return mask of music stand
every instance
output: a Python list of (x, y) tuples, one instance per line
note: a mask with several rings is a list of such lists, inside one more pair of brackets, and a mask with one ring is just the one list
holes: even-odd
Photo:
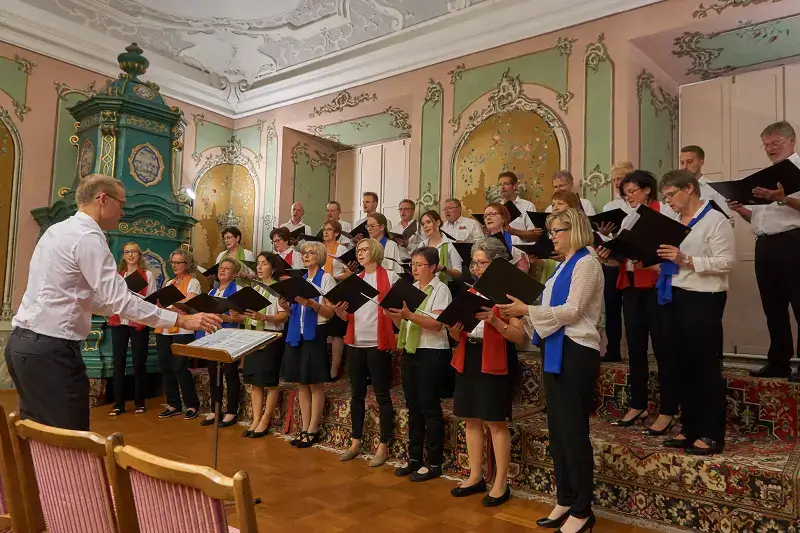
[[(218, 400), (214, 402), (215, 420), (214, 442), (212, 468), (217, 469), (219, 428), (221, 412), (221, 376), (222, 372), (221, 364), (237, 362), (243, 357), (268, 345), (280, 338), (282, 333), (267, 331), (246, 330), (230, 328), (224, 328), (189, 344), (173, 344), (171, 347), (173, 355), (195, 358), (215, 362), (217, 366), (216, 386), (220, 392)], [(260, 335), (264, 338), (261, 341), (256, 337)], [(200, 342), (204, 345), (194, 345)]]

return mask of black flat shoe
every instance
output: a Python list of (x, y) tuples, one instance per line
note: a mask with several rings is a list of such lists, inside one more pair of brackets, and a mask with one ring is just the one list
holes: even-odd
[[(580, 529), (575, 533), (584, 533), (588, 531), (591, 532), (596, 524), (596, 516), (592, 513), (588, 519)], [(562, 533), (560, 528), (555, 533)]]
[(442, 475), (442, 471), (440, 466), (429, 466), (427, 472), (423, 473), (415, 472), (410, 475), (409, 479), (413, 482), (421, 482), (440, 477)]
[(247, 430), (243, 431), (242, 436), (244, 438), (251, 438), (255, 431), (247, 429), (249, 430)]
[(789, 377), (791, 373), (791, 368), (788, 366), (784, 367), (780, 367), (768, 363), (759, 369), (751, 371), (750, 375), (754, 377), (767, 378), (784, 378)]
[(399, 467), (395, 470), (394, 475), (398, 477), (403, 477), (408, 476), (417, 471), (423, 464), (419, 461), (413, 460), (409, 460), (405, 467)]
[(308, 448), (312, 446), (319, 441), (320, 437), (320, 433), (318, 429), (316, 432), (307, 432), (303, 440), (297, 444), (297, 448), (300, 449)]
[(674, 419), (669, 422), (669, 423), (664, 429), (660, 430), (655, 430), (651, 428), (648, 428), (642, 432), (643, 435), (652, 436), (664, 436), (673, 428), (674, 424)]
[(267, 435), (269, 430), (269, 425), (267, 428), (262, 431), (252, 431), (249, 437), (253, 439), (263, 438)]
[(291, 446), (296, 447), (303, 439), (306, 433), (305, 431), (301, 431), (298, 436), (291, 440), (290, 443)]
[(649, 414), (646, 409), (639, 411), (639, 413), (630, 420), (619, 419), (612, 422), (611, 421), (611, 425), (619, 427), (627, 427), (631, 426), (637, 422), (637, 421), (646, 419)]
[(687, 438), (681, 439), (676, 438), (672, 438), (664, 441), (663, 446), (670, 448), (687, 448), (692, 445), (693, 441)]
[(685, 449), (686, 453), (692, 455), (707, 456), (722, 452), (724, 448), (724, 442), (717, 441), (707, 438), (698, 439), (709, 447), (698, 447), (693, 444)]
[(502, 496), (495, 498), (488, 494), (483, 498), (482, 503), (483, 507), (495, 507), (500, 505), (504, 503), (510, 499), (511, 494), (511, 490), (508, 484), (504, 493)]
[(455, 497), (464, 497), (480, 493), (485, 492), (487, 488), (485, 479), (481, 479), (477, 484), (467, 487), (457, 487), (451, 490), (451, 495)]
[(202, 420), (200, 424), (202, 426), (209, 426), (213, 425), (216, 421), (216, 418), (206, 418)]
[(234, 425), (238, 422), (238, 416), (233, 416), (235, 417), (230, 420), (226, 421), (224, 419), (220, 421), (220, 425), (219, 423), (220, 428), (224, 428), (233, 426)]
[(187, 420), (191, 420), (197, 417), (199, 413), (198, 409), (196, 408), (188, 408), (184, 414), (184, 419)]
[(570, 513), (568, 509), (563, 515), (555, 519), (550, 519), (546, 517), (537, 520), (537, 526), (544, 528), (548, 528), (557, 529), (561, 527), (566, 521), (569, 517)]
[(181, 414), (181, 410), (177, 409), (167, 408), (158, 415), (159, 419), (164, 419), (179, 415)]

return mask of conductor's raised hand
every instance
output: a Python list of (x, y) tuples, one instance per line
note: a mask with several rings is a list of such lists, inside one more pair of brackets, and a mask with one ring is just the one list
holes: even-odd
[(204, 331), (211, 334), (221, 328), (223, 321), (219, 315), (208, 313), (197, 313), (190, 315), (178, 315), (175, 326), (182, 329), (197, 331)]
[(507, 294), (506, 297), (510, 299), (512, 303), (497, 305), (504, 317), (518, 317), (525, 316), (528, 312), (528, 305), (515, 297)]

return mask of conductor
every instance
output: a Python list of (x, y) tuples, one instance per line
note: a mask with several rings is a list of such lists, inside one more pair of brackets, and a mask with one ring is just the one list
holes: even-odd
[(31, 260), (27, 287), (20, 306), (12, 322), (14, 328), (5, 350), (7, 366), (19, 395), (21, 416), (50, 426), (78, 430), (89, 430), (89, 383), (79, 344), (90, 333), (92, 313), (107, 316), (117, 314), (122, 318), (153, 327), (214, 331), (221, 326), (221, 318), (210, 314), (181, 315), (146, 302), (130, 291), (117, 269), (103, 232), (117, 227), (127, 199), (121, 181), (111, 177), (95, 174), (83, 178), (76, 191), (77, 214), (48, 228), (37, 243)]

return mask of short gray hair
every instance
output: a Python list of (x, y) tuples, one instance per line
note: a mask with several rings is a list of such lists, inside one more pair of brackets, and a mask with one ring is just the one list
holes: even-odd
[(787, 121), (779, 121), (769, 125), (761, 132), (760, 136), (763, 137), (769, 135), (778, 134), (785, 138), (795, 137), (795, 131), (792, 125)]
[(324, 266), (326, 262), (327, 256), (327, 248), (322, 243), (315, 241), (304, 241), (299, 247), (299, 252), (302, 253), (308, 250), (313, 249), (317, 254), (317, 263), (320, 268)]
[(667, 187), (674, 187), (677, 189), (686, 189), (690, 184), (693, 188), (693, 195), (699, 198), (701, 195), (699, 180), (691, 172), (684, 170), (673, 170), (664, 174), (661, 179), (659, 184), (659, 188), (662, 192)]
[(553, 174), (553, 180), (562, 178), (566, 180), (567, 182), (572, 183), (575, 181), (573, 175), (567, 170), (562, 169), (558, 171)]
[(483, 237), (476, 240), (471, 249), (471, 256), (474, 256), (475, 252), (481, 251), (485, 253), (489, 259), (491, 261), (499, 257), (509, 261), (510, 257), (509, 252), (504, 243), (495, 237)]
[(238, 259), (231, 257), (226, 257), (219, 261), (219, 265), (226, 262), (231, 264), (232, 272), (234, 277), (238, 275), (241, 271), (243, 265)]
[(448, 198), (444, 203), (444, 205), (451, 203), (455, 204), (457, 207), (461, 208), (462, 206), (462, 204), (460, 200), (456, 198), (452, 197), (454, 198)]
[(196, 272), (197, 265), (196, 261), (193, 255), (192, 251), (182, 248), (177, 248), (169, 255), (170, 259), (175, 255), (181, 255), (186, 263), (187, 268), (187, 272), (192, 273)]
[(122, 182), (115, 178), (100, 174), (92, 174), (82, 179), (76, 190), (75, 195), (76, 203), (79, 207), (89, 205), (101, 193), (112, 195), (117, 194), (117, 188), (124, 189)]

